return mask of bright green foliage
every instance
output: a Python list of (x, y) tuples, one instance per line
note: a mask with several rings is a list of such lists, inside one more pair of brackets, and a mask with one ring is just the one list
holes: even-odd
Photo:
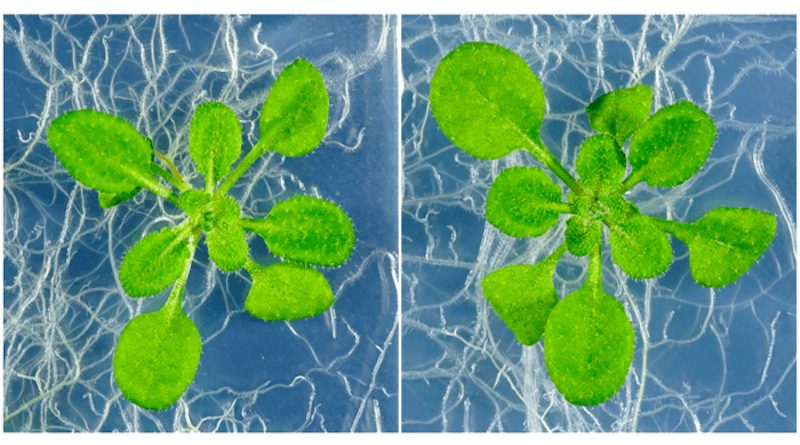
[(241, 221), (241, 226), (263, 237), (268, 247), (274, 254), (290, 260), (324, 266), (333, 266), (341, 264), (348, 258), (354, 246), (355, 236), (351, 221), (347, 215), (333, 203), (321, 199), (300, 195), (276, 204), (266, 219), (245, 219)]
[(305, 60), (299, 59), (283, 70), (270, 91), (263, 106), (260, 120), (261, 144), (266, 149), (270, 149), (290, 157), (304, 156), (314, 150), (320, 143), (326, 131), (328, 118), (329, 98), (322, 76), (316, 68)]
[[(487, 194), (486, 221), (513, 237), (540, 236), (558, 223), (560, 213), (568, 213), (564, 242), (548, 259), (536, 265), (511, 265), (485, 276), (482, 286), (485, 297), (522, 344), (530, 345), (540, 340), (544, 323), (545, 359), (552, 381), (570, 403), (593, 406), (611, 398), (624, 383), (633, 356), (634, 331), (622, 305), (602, 290), (601, 269), (603, 225), (608, 229), (612, 260), (627, 274), (636, 279), (654, 278), (666, 272), (672, 260), (672, 248), (666, 231), (689, 245), (692, 276), (702, 285), (719, 287), (736, 280), (763, 254), (775, 235), (776, 217), (758, 210), (719, 208), (691, 225), (646, 216), (622, 195), (641, 180), (652, 186), (669, 187), (681, 184), (697, 172), (708, 157), (717, 130), (709, 115), (688, 101), (666, 106), (651, 116), (652, 90), (644, 84), (613, 91), (598, 98), (586, 108), (591, 127), (601, 134), (588, 137), (581, 146), (575, 164), (578, 180), (544, 147), (538, 135), (544, 112), (544, 94), (540, 83), (523, 59), (503, 47), (486, 43), (466, 43), (443, 58), (432, 78), (430, 99), (432, 112), (445, 136), (468, 154), (484, 159), (498, 159), (519, 148), (525, 148), (570, 189), (566, 202), (562, 202), (562, 190), (542, 169), (527, 167), (510, 167), (501, 172)], [(575, 256), (589, 255), (589, 272), (583, 287), (551, 307), (556, 298), (552, 281), (555, 265), (566, 247)], [(625, 178), (628, 161), (621, 147), (631, 138), (629, 156), (631, 173)]]
[(539, 80), (524, 60), (509, 50), (494, 44), (473, 42), (461, 45), (442, 59), (431, 81), (431, 109), (442, 131), (451, 141), (470, 155), (486, 160), (497, 159), (517, 149), (528, 148), (537, 144), (545, 109), (544, 91)]
[(233, 111), (224, 104), (217, 102), (207, 102), (198, 106), (191, 122), (189, 136), (190, 142), (189, 151), (197, 167), (197, 171), (206, 176), (207, 191), (212, 191), (216, 183), (229, 173), (231, 165), (240, 155), (242, 142), (241, 127), (238, 119)]
[(316, 316), (329, 308), (334, 302), (333, 294), (330, 286), (324, 276), (313, 268), (290, 262), (280, 262), (267, 267), (250, 264), (247, 269), (254, 281), (245, 303), (245, 309), (253, 316), (268, 321), (290, 320)]
[(638, 216), (620, 224), (611, 226), (609, 241), (614, 262), (627, 274), (633, 278), (640, 279), (657, 277), (666, 271), (672, 260), (672, 249), (668, 238), (664, 232), (652, 225), (646, 217)]
[[(236, 113), (220, 102), (208, 102), (198, 106), (189, 128), (189, 152), (200, 173), (206, 176), (205, 190), (194, 190), (183, 179), (170, 159), (157, 155), (170, 167), (170, 172), (156, 164), (152, 141), (140, 135), (133, 126), (114, 116), (90, 110), (69, 112), (55, 119), (48, 130), (48, 142), (67, 170), (82, 184), (99, 190), (98, 202), (106, 209), (133, 197), (144, 187), (186, 212), (186, 217), (178, 226), (147, 235), (125, 254), (118, 275), (123, 288), (132, 298), (156, 294), (174, 283), (168, 302), (159, 311), (137, 316), (123, 329), (114, 357), (114, 376), (125, 398), (142, 407), (161, 411), (176, 401), (192, 382), (199, 363), (201, 340), (197, 328), (181, 310), (181, 301), (199, 240), (204, 232), (210, 259), (223, 271), (232, 272), (246, 266), (254, 281), (245, 305), (252, 314), (266, 320), (290, 320), (318, 315), (332, 305), (335, 297), (322, 273), (298, 263), (281, 263), (265, 268), (250, 261), (244, 227), (257, 227), (275, 254), (290, 259), (320, 265), (341, 265), (351, 254), (356, 239), (351, 221), (337, 205), (317, 198), (298, 196), (276, 204), (266, 219), (242, 219), (239, 204), (225, 194), (258, 157), (271, 149), (287, 156), (301, 156), (315, 149), (326, 132), (329, 100), (321, 74), (310, 63), (299, 59), (281, 72), (264, 104), (260, 121), (261, 140), (231, 172), (231, 167), (241, 154), (242, 132)], [(160, 183), (154, 174), (176, 188), (180, 196)]]
[(576, 256), (583, 256), (589, 254), (602, 240), (602, 224), (596, 220), (583, 217), (579, 215), (576, 215), (567, 220), (567, 228), (565, 232), (565, 243), (570, 252)]
[(576, 170), (580, 178), (579, 182), (586, 192), (590, 192), (597, 196), (607, 196), (618, 190), (625, 173), (626, 162), (624, 154), (611, 135), (603, 134), (589, 137), (581, 147), (576, 162)]
[(716, 134), (716, 127), (708, 115), (699, 108), (690, 102), (683, 101), (660, 109), (635, 133), (631, 141), (629, 155), (634, 177), (645, 180), (649, 186), (671, 187), (681, 184), (697, 172), (707, 159)]
[(616, 394), (624, 382), (632, 361), (634, 346), (634, 330), (619, 301), (594, 286), (586, 285), (577, 291), (567, 296), (556, 305), (547, 321), (544, 344), (545, 362), (551, 379), (566, 400), (577, 405), (594, 405), (604, 402)]
[(153, 295), (165, 289), (180, 276), (184, 262), (192, 255), (188, 240), (188, 232), (185, 227), (179, 226), (174, 228), (168, 226), (159, 232), (148, 234), (131, 248), (126, 254), (120, 267), (119, 276), (122, 286), (131, 297), (141, 297)]
[(113, 194), (130, 191), (141, 185), (148, 176), (152, 179), (151, 164), (151, 147), (132, 125), (117, 117), (92, 110), (80, 110), (66, 113), (56, 118), (51, 124), (47, 133), (48, 143), (68, 172), (82, 184), (102, 192)]
[(157, 312), (139, 315), (128, 323), (121, 335), (114, 356), (114, 377), (126, 398), (139, 406), (154, 410), (162, 410), (173, 404), (187, 388), (194, 378), (201, 354), (201, 339), (195, 324), (180, 310), (173, 310), (167, 305)]
[(688, 246), (690, 251), (690, 267), (693, 278), (699, 284), (710, 287), (722, 287), (738, 279), (764, 252), (771, 243), (776, 232), (777, 222), (774, 215), (752, 209), (720, 207), (709, 212), (699, 220), (690, 224), (681, 223), (652, 218), (652, 223), (678, 238)]
[(553, 272), (558, 261), (564, 253), (564, 249), (560, 249), (543, 261), (535, 265), (513, 265), (502, 268), (486, 276), (482, 281), (482, 288), (484, 295), (501, 318), (514, 333), (520, 343), (527, 345), (532, 345), (538, 341), (544, 332), (545, 324), (552, 309), (556, 305), (558, 298), (552, 279)]
[(558, 222), (559, 211), (564, 211), (564, 206), (561, 200), (561, 190), (544, 171), (535, 167), (513, 167), (504, 170), (497, 178), (493, 184), (488, 195), (486, 215), (489, 222), (506, 234), (516, 237), (538, 236), (544, 233)]
[(633, 87), (616, 90), (599, 97), (586, 107), (590, 125), (595, 131), (612, 135), (620, 146), (645, 122), (650, 114), (652, 99), (652, 90), (647, 85), (637, 85)]

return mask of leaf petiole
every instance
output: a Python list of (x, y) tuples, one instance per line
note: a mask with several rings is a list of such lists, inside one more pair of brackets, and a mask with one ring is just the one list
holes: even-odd
[(153, 152), (163, 161), (167, 164), (171, 171), (171, 173), (155, 163), (152, 164), (151, 169), (157, 174), (172, 184), (182, 192), (184, 192), (190, 188), (183, 179), (175, 166), (169, 159), (154, 149)]
[(268, 151), (267, 149), (263, 148), (262, 139), (257, 143), (231, 173), (227, 177), (214, 194), (214, 200), (226, 194), (241, 176), (257, 159)]
[(561, 164), (544, 144), (538, 136), (536, 141), (530, 141), (534, 144), (526, 148), (534, 157), (545, 165), (552, 172), (558, 177), (572, 190), (576, 193), (582, 195), (584, 194), (583, 188), (578, 182)]

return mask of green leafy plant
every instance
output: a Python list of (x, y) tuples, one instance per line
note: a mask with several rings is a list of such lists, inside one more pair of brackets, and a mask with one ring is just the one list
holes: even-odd
[[(539, 133), (545, 111), (545, 96), (540, 81), (522, 58), (504, 47), (487, 43), (466, 43), (442, 58), (431, 81), (430, 103), (433, 114), (445, 135), (468, 154), (484, 160), (496, 160), (518, 149), (527, 150), (570, 189), (566, 200), (562, 202), (562, 190), (545, 171), (535, 167), (514, 167), (503, 170), (491, 186), (486, 203), (486, 220), (505, 234), (519, 238), (540, 236), (557, 224), (561, 214), (568, 214), (564, 243), (538, 265), (509, 265), (486, 276), (481, 283), (485, 297), (522, 344), (533, 345), (543, 337), (545, 361), (552, 382), (569, 403), (594, 406), (611, 398), (623, 386), (633, 358), (635, 333), (620, 301), (602, 291), (601, 268), (603, 225), (607, 227), (612, 259), (626, 274), (637, 279), (654, 278), (664, 273), (671, 264), (673, 255), (668, 233), (689, 247), (691, 275), (702, 286), (721, 287), (740, 278), (765, 251), (776, 233), (776, 218), (768, 213), (746, 208), (716, 208), (690, 225), (644, 215), (623, 195), (641, 180), (654, 187), (675, 187), (693, 176), (707, 159), (717, 131), (708, 114), (686, 100), (662, 108), (651, 115), (652, 90), (644, 85), (613, 91), (598, 98), (586, 108), (591, 128), (600, 133), (582, 142), (575, 167), (579, 180), (566, 170), (542, 143)], [(559, 301), (552, 279), (557, 262), (567, 250), (577, 256), (590, 255), (585, 285)], [(627, 156), (622, 148), (630, 138)]]
[[(310, 196), (297, 196), (276, 204), (265, 219), (242, 218), (238, 202), (225, 194), (255, 161), (270, 150), (292, 157), (307, 155), (319, 145), (327, 128), (329, 99), (321, 73), (307, 61), (299, 59), (282, 71), (269, 93), (260, 114), (260, 140), (231, 172), (232, 165), (241, 155), (242, 135), (240, 122), (232, 110), (220, 102), (202, 103), (195, 111), (189, 129), (189, 153), (206, 182), (203, 190), (192, 189), (183, 179), (171, 161), (155, 151), (150, 140), (121, 118), (91, 110), (71, 111), (56, 118), (48, 128), (47, 141), (68, 172), (80, 183), (99, 191), (99, 203), (107, 209), (135, 196), (144, 187), (184, 210), (186, 217), (179, 225), (146, 235), (125, 254), (119, 272), (120, 285), (133, 298), (155, 295), (173, 284), (168, 300), (160, 310), (135, 317), (122, 331), (113, 359), (114, 376), (124, 396), (141, 407), (161, 411), (174, 403), (193, 381), (201, 354), (201, 339), (195, 324), (182, 312), (182, 298), (195, 251), (203, 232), (210, 259), (223, 271), (235, 271), (244, 267), (254, 281), (245, 302), (245, 309), (257, 318), (270, 321), (287, 320), (316, 316), (334, 304), (333, 292), (322, 274), (308, 265), (333, 266), (344, 263), (355, 245), (354, 231), (349, 217), (335, 204)], [(265, 267), (249, 259), (245, 230), (259, 234), (274, 254), (288, 260)], [(170, 172), (155, 163), (156, 155), (168, 165)], [(179, 195), (155, 178), (161, 177), (178, 191)]]

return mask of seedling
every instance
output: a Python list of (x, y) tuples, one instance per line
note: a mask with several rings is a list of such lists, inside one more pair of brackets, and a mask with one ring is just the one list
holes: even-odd
[[(322, 274), (308, 265), (331, 266), (342, 264), (349, 256), (356, 241), (351, 221), (336, 204), (308, 196), (297, 196), (276, 204), (265, 219), (242, 218), (239, 204), (225, 193), (258, 158), (271, 149), (287, 157), (305, 156), (318, 146), (327, 128), (329, 98), (320, 72), (307, 61), (299, 59), (282, 71), (268, 95), (260, 117), (260, 140), (231, 173), (231, 166), (241, 155), (242, 135), (240, 122), (232, 110), (218, 101), (198, 105), (190, 125), (188, 151), (205, 180), (205, 190), (191, 189), (171, 162), (155, 151), (149, 139), (140, 135), (133, 126), (115, 116), (91, 110), (72, 111), (55, 118), (48, 130), (47, 141), (66, 169), (81, 184), (99, 190), (99, 203), (106, 209), (133, 197), (144, 187), (184, 210), (186, 217), (179, 225), (146, 235), (126, 253), (120, 267), (119, 281), (129, 296), (137, 298), (155, 295), (173, 284), (168, 300), (160, 310), (134, 317), (123, 330), (113, 357), (114, 377), (124, 396), (141, 407), (161, 411), (174, 403), (193, 381), (201, 354), (201, 339), (195, 324), (182, 312), (182, 297), (197, 245), (203, 233), (210, 258), (221, 270), (231, 272), (244, 267), (254, 281), (243, 306), (252, 316), (269, 321), (290, 320), (316, 316), (332, 306), (334, 299), (331, 287)], [(259, 234), (274, 254), (288, 260), (264, 267), (249, 259), (245, 230)], [(180, 195), (159, 182), (154, 175), (159, 175), (178, 190)], [(155, 163), (155, 155), (164, 160), (171, 172)]]
[[(527, 150), (570, 188), (566, 201), (562, 201), (562, 190), (545, 171), (535, 167), (514, 167), (503, 170), (491, 186), (486, 203), (486, 220), (505, 234), (519, 238), (540, 236), (558, 224), (560, 214), (569, 214), (564, 243), (538, 265), (509, 265), (484, 277), (481, 290), (501, 318), (522, 344), (533, 345), (543, 337), (545, 361), (551, 380), (568, 402), (578, 405), (597, 405), (613, 397), (624, 384), (634, 352), (634, 330), (620, 301), (604, 292), (601, 278), (602, 226), (607, 226), (612, 259), (626, 274), (636, 279), (657, 278), (669, 268), (673, 255), (668, 233), (689, 247), (691, 275), (698, 284), (717, 288), (733, 282), (746, 272), (770, 245), (777, 229), (775, 216), (754, 209), (721, 207), (713, 210), (694, 223), (682, 223), (644, 215), (623, 195), (641, 180), (653, 187), (675, 187), (693, 176), (707, 159), (717, 130), (709, 115), (687, 100), (661, 108), (650, 117), (652, 90), (644, 85), (613, 91), (598, 98), (587, 107), (590, 126), (600, 134), (588, 138), (580, 148), (575, 167), (579, 179), (575, 179), (543, 145), (539, 133), (545, 111), (544, 91), (539, 80), (520, 56), (500, 46), (487, 43), (467, 43), (455, 49), (441, 60), (431, 82), (430, 101), (432, 112), (445, 136), (467, 153), (483, 160), (496, 160), (519, 148)], [(590, 255), (585, 285), (559, 301), (551, 278), (558, 261), (567, 250), (575, 256)], [(622, 147), (630, 139), (627, 159)]]

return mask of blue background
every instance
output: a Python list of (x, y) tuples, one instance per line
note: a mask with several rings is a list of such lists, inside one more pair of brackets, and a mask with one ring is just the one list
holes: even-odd
[[(796, 256), (795, 252), (796, 178), (796, 17), (651, 16), (513, 17), (489, 16), (403, 16), (402, 23), (404, 190), (403, 217), (403, 291), (402, 396), (403, 431), (796, 431)], [(427, 103), (431, 78), (440, 59), (461, 44), (471, 41), (498, 43), (522, 56), (543, 83), (547, 104), (541, 135), (546, 146), (572, 173), (579, 145), (592, 134), (584, 108), (603, 93), (642, 82), (655, 92), (654, 110), (681, 100), (691, 100), (710, 114), (719, 131), (708, 161), (694, 178), (673, 189), (654, 189), (640, 183), (628, 195), (643, 213), (691, 223), (718, 206), (750, 207), (777, 215), (778, 229), (772, 245), (746, 275), (720, 290), (696, 285), (689, 272), (688, 249), (673, 239), (674, 262), (663, 277), (642, 281), (632, 280), (612, 264), (608, 247), (604, 247), (603, 289), (623, 303), (636, 331), (636, 347), (628, 379), (614, 399), (592, 408), (569, 405), (550, 382), (544, 362), (541, 342), (529, 348), (519, 344), (482, 295), (479, 282), (487, 274), (509, 264), (534, 264), (563, 242), (564, 221), (540, 237), (517, 240), (501, 233), (485, 221), (485, 200), (491, 183), (504, 168), (516, 165), (542, 165), (521, 150), (496, 161), (477, 160), (456, 147), (440, 131)], [(557, 267), (554, 281), (560, 299), (583, 284), (587, 260), (567, 254)]]
[[(398, 427), (398, 327), (397, 304), (398, 205), (396, 17), (344, 16), (286, 16), (252, 17), (5, 16), (4, 129), (4, 283), (5, 431), (177, 431), (396, 431)], [(246, 217), (265, 217), (274, 203), (302, 193), (334, 201), (351, 217), (357, 236), (355, 251), (343, 266), (321, 269), (335, 292), (334, 308), (313, 319), (268, 323), (251, 317), (242, 307), (250, 284), (245, 270), (227, 274), (214, 268), (201, 242), (188, 283), (183, 308), (197, 325), (204, 345), (196, 378), (180, 401), (161, 413), (138, 408), (122, 397), (112, 377), (112, 353), (123, 326), (137, 314), (159, 309), (169, 292), (136, 301), (125, 294), (115, 277), (124, 253), (141, 237), (179, 219), (181, 211), (146, 191), (110, 211), (99, 208), (96, 192), (76, 184), (46, 144), (46, 129), (55, 116), (74, 109), (92, 108), (124, 118), (153, 140), (157, 150), (174, 159), (180, 172), (198, 188), (204, 186), (187, 151), (189, 123), (195, 106), (211, 99), (230, 105), (242, 123), (245, 153), (258, 141), (258, 117), (267, 92), (281, 70), (299, 57), (308, 60), (322, 72), (331, 100), (328, 134), (314, 153), (296, 159), (267, 154), (252, 166), (230, 193), (239, 201)], [(248, 236), (252, 257), (263, 265), (276, 261), (259, 236)]]

